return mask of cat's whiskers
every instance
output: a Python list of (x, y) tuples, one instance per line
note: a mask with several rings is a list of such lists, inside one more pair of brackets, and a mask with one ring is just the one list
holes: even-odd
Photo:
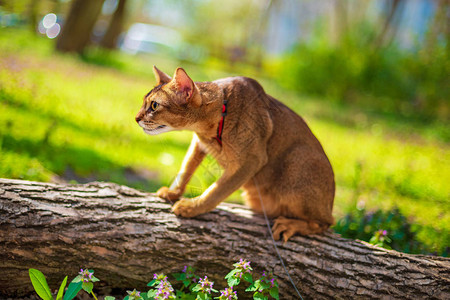
[(176, 130), (175, 129), (169, 126), (165, 125), (160, 125), (154, 128), (149, 128), (143, 127), (144, 132), (147, 134), (152, 135), (156, 135), (170, 131)]

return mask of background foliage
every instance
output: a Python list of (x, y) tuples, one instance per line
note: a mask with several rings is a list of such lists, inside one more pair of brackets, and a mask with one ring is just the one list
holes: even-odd
[[(386, 230), (389, 240), (385, 246), (412, 253), (433, 253), (447, 256), (450, 243), (449, 85), (448, 32), (445, 15), (449, 8), (445, 1), (415, 1), (430, 12), (412, 16), (414, 24), (420, 24), (405, 43), (405, 23), (410, 12), (405, 1), (335, 1), (316, 4), (312, 1), (228, 1), (226, 8), (214, 1), (124, 1), (125, 17), (120, 21), (114, 17), (119, 5), (106, 9), (113, 1), (103, 1), (103, 10), (96, 16), (86, 46), (69, 51), (36, 31), (41, 18), (54, 11), (64, 31), (72, 4), (78, 1), (0, 1), (0, 168), (0, 176), (40, 181), (83, 182), (94, 180), (108, 180), (150, 191), (169, 184), (177, 172), (191, 137), (190, 132), (176, 132), (154, 137), (146, 136), (133, 121), (143, 98), (154, 82), (151, 68), (153, 64), (170, 74), (178, 66), (183, 66), (195, 81), (208, 81), (227, 76), (242, 75), (257, 78), (268, 92), (303, 116), (323, 145), (336, 173), (337, 192), (334, 213), (337, 223), (334, 229), (345, 236), (369, 241), (379, 230)], [(171, 43), (162, 41), (149, 53), (140, 50), (133, 54), (123, 48), (126, 38), (123, 33), (138, 21), (176, 30), (180, 37)], [(187, 195), (198, 195), (220, 176), (221, 170), (209, 156), (197, 172), (188, 188)], [(114, 40), (121, 50), (111, 49), (103, 41), (110, 24), (118, 23), (120, 28)], [(82, 21), (89, 17), (78, 11), (75, 15)], [(239, 192), (228, 200), (241, 202)]]

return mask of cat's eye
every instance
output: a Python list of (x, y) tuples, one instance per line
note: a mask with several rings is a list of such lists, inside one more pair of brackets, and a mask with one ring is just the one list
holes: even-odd
[(154, 111), (158, 108), (159, 105), (160, 104), (155, 101), (152, 101), (150, 104), (149, 110), (153, 112)]

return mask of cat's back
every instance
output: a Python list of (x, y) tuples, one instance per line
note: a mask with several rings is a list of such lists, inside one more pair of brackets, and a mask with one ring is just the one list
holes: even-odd
[(226, 90), (230, 95), (228, 96), (233, 96), (233, 94), (240, 96), (244, 96), (253, 94), (258, 93), (256, 94), (265, 93), (263, 87), (255, 80), (251, 78), (242, 76), (236, 76), (234, 77), (228, 77), (220, 79), (213, 81), (213, 83), (218, 85), (222, 89)]
[(222, 87), (233, 101), (229, 103), (235, 102), (240, 111), (241, 118), (248, 119), (244, 116), (250, 116), (253, 121), (264, 121), (264, 118), (255, 118), (255, 114), (261, 115), (266, 111), (270, 116), (271, 121), (273, 124), (273, 133), (272, 142), (280, 146), (284, 145), (287, 146), (294, 143), (301, 144), (307, 144), (321, 152), (323, 152), (321, 145), (304, 120), (304, 119), (279, 100), (266, 93), (264, 89), (259, 82), (254, 79), (247, 77), (240, 76), (236, 77), (229, 77), (221, 79), (215, 81), (218, 85)]
[(270, 107), (282, 105), (281, 103), (266, 93), (264, 89), (260, 83), (254, 79), (242, 76), (238, 76), (234, 77), (229, 77), (220, 79), (213, 81), (224, 94), (224, 97), (229, 100), (229, 105), (238, 107), (241, 112), (244, 111), (250, 112), (251, 111), (270, 110)]

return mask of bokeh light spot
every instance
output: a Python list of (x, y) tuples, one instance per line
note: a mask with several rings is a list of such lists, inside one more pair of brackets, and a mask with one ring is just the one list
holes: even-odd
[(56, 23), (57, 19), (57, 16), (53, 13), (49, 13), (43, 17), (42, 22), (43, 26), (48, 29), (53, 27)]
[(59, 24), (57, 23), (56, 22), (53, 26), (47, 29), (46, 34), (48, 38), (52, 39), (58, 36), (60, 32), (61, 29)]

